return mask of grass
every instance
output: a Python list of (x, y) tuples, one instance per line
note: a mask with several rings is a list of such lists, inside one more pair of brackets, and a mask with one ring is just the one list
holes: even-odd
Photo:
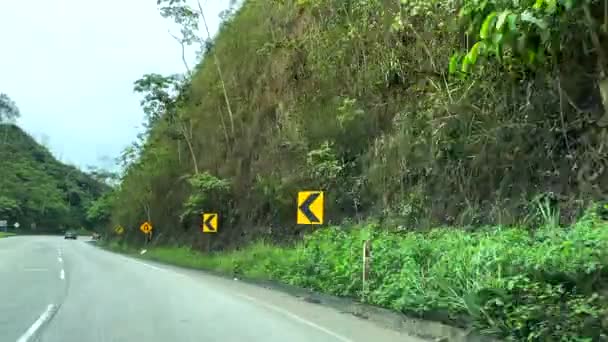
[[(207, 255), (181, 247), (160, 247), (149, 249), (144, 256), (149, 259), (187, 267), (218, 271), (252, 278), (273, 280), (340, 296), (356, 297), (366, 302), (421, 317), (441, 320), (465, 327), (473, 327), (484, 333), (519, 340), (540, 340), (585, 341), (597, 340), (608, 333), (608, 289), (606, 285), (608, 260), (608, 223), (590, 211), (573, 226), (565, 228), (549, 225), (532, 230), (521, 227), (509, 228), (495, 226), (473, 233), (447, 228), (438, 229), (425, 233), (390, 233), (371, 225), (355, 227), (330, 227), (316, 232), (294, 247), (279, 247), (259, 241), (242, 250)], [(362, 243), (369, 239), (372, 243), (372, 267), (367, 291), (362, 288)], [(109, 245), (111, 249), (126, 252), (129, 248), (114, 242)]]
[(0, 238), (9, 237), (9, 236), (13, 236), (16, 234), (12, 233), (0, 232)]

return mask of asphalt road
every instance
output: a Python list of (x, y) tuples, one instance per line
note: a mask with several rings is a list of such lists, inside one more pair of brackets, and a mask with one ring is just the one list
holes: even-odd
[(82, 240), (73, 241), (54, 236), (25, 236), (0, 239), (0, 342), (139, 342), (216, 342), (335, 342), (362, 341), (413, 342), (422, 340), (377, 326), (372, 323), (318, 304), (309, 303), (288, 295), (246, 283), (218, 277), (199, 272), (137, 260), (102, 250)]

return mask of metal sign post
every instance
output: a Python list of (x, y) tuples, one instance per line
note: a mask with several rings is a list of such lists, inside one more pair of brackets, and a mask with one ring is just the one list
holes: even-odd
[(145, 243), (146, 246), (152, 239), (152, 234), (153, 228), (152, 224), (147, 221), (146, 221), (140, 226), (140, 230), (144, 233)]
[(363, 244), (363, 263), (362, 282), (363, 298), (365, 299), (369, 290), (369, 284), (368, 284), (371, 265), (371, 240), (365, 240)]

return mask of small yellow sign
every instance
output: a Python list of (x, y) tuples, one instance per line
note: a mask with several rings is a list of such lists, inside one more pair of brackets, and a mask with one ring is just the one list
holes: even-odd
[(298, 193), (297, 210), (297, 224), (314, 225), (324, 224), (324, 195), (323, 191), (302, 191)]
[(120, 225), (116, 227), (114, 231), (115, 231), (116, 234), (121, 235), (124, 233), (124, 228)]
[(204, 233), (216, 233), (218, 229), (218, 214), (216, 213), (204, 213), (203, 216), (203, 220), (202, 229)]
[(151, 224), (147, 221), (145, 221), (140, 227), (140, 229), (143, 233), (148, 234), (152, 231), (153, 228)]

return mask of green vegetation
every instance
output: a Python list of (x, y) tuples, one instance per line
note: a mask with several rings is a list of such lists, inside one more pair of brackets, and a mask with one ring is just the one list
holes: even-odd
[[(226, 12), (219, 34), (213, 40), (195, 35), (203, 12), (180, 1), (159, 1), (161, 13), (184, 27), (182, 44), (201, 44), (203, 61), (183, 75), (145, 75), (134, 86), (142, 95), (148, 131), (120, 156), (125, 171), (119, 189), (97, 214), (109, 218), (109, 228), (119, 224), (125, 226), (128, 241), (142, 241), (137, 228), (144, 219), (154, 222), (157, 243), (181, 243), (211, 249), (239, 246), (257, 236), (283, 241), (301, 237), (307, 229), (294, 226), (294, 199), (298, 190), (325, 189), (327, 218), (333, 224), (372, 217), (382, 220), (383, 226), (413, 229), (447, 225), (464, 226), (530, 224), (531, 204), (538, 198), (546, 200), (560, 223), (571, 223), (591, 200), (604, 199), (608, 187), (605, 151), (608, 116), (603, 106), (603, 91), (608, 99), (608, 82), (604, 78), (606, 44), (594, 45), (595, 38), (605, 41), (604, 1), (510, 2), (468, 0), (463, 3), (409, 0), (399, 5), (383, 1), (246, 1), (239, 9)], [(201, 211), (219, 211), (222, 215), (222, 229), (210, 242), (198, 232)], [(466, 54), (468, 68), (461, 72)]]
[(2, 238), (11, 236), (15, 235), (12, 233), (0, 232), (0, 238)]
[[(511, 2), (492, 0), (436, 1), (248, 0), (237, 10), (227, 11), (217, 37), (198, 37), (200, 23), (206, 26), (203, 8), (191, 8), (183, 0), (158, 0), (161, 14), (183, 27), (176, 39), (183, 45), (200, 45), (203, 60), (182, 75), (147, 74), (134, 83), (142, 98), (147, 131), (121, 155), (122, 179), (115, 191), (93, 206), (90, 215), (107, 219), (107, 235), (116, 238), (115, 247), (130, 249), (145, 242), (137, 227), (146, 219), (155, 225), (149, 257), (181, 264), (269, 278), (340, 295), (351, 296), (408, 313), (438, 319), (433, 313), (447, 313), (450, 321), (521, 340), (596, 340), (606, 328), (606, 293), (600, 285), (605, 276), (606, 224), (589, 214), (581, 219), (583, 209), (608, 195), (608, 60), (608, 2), (604, 0), (530, 0)], [(348, 227), (359, 222), (377, 221), (379, 225), (364, 229), (330, 228), (313, 229), (295, 225), (295, 200), (298, 190), (324, 189), (328, 225)], [(360, 293), (360, 242), (369, 235), (374, 243), (374, 268), (369, 293)], [(202, 235), (200, 212), (220, 212), (219, 233)], [(123, 236), (115, 237), (112, 230), (117, 224), (126, 228)], [(250, 244), (261, 239), (269, 244)]]
[(14, 122), (19, 116), (20, 118), (20, 113), (19, 109), (14, 101), (6, 94), (0, 92), (0, 122)]
[(40, 145), (31, 137), (14, 124), (0, 122), (0, 159), (2, 163), (0, 170), (0, 219), (9, 221), (10, 227), (15, 222), (20, 222), (20, 232), (46, 232), (57, 233), (71, 227), (90, 226), (99, 225), (97, 221), (86, 219), (86, 210), (91, 203), (104, 192), (108, 190), (108, 186), (89, 175), (72, 166), (65, 165), (56, 160), (46, 148)]
[[(608, 223), (590, 212), (568, 229), (546, 226), (535, 229), (492, 227), (473, 232), (454, 229), (435, 229), (425, 233), (405, 233), (387, 232), (375, 224), (356, 227), (331, 227), (312, 233), (294, 247), (280, 247), (260, 241), (240, 250), (224, 253), (204, 254), (186, 247), (158, 247), (149, 249), (143, 257), (182, 266), (218, 271), (245, 277), (269, 279), (337, 295), (353, 297), (415, 316), (441, 320), (463, 326), (472, 326), (486, 333), (522, 340), (545, 341), (556, 340), (569, 341), (598, 340), (600, 335), (608, 330), (608, 288), (606, 284), (606, 270), (608, 266)], [(361, 256), (363, 240), (372, 240), (372, 266), (367, 291), (363, 289)], [(108, 247), (121, 252), (129, 251), (128, 246), (113, 242)]]

